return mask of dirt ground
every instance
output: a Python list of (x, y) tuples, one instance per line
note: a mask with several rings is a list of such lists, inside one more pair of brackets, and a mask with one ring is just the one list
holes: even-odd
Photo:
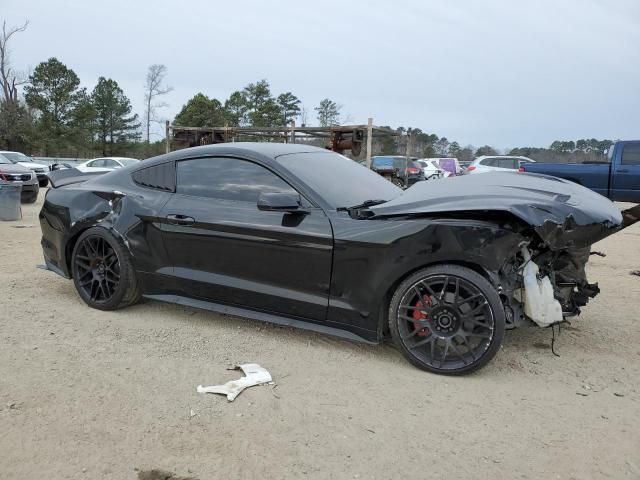
[[(35, 266), (42, 263), (38, 218), (39, 204), (24, 206), (21, 222), (0, 222), (0, 479), (77, 479), (92, 478), (135, 479), (142, 472), (156, 468), (199, 479), (236, 478), (390, 479), (400, 478), (583, 479), (640, 479), (640, 278), (629, 273), (640, 268), (640, 223), (596, 245), (595, 249), (607, 252), (607, 258), (591, 257), (590, 280), (600, 282), (602, 292), (569, 327), (564, 327), (556, 343), (557, 358), (550, 350), (551, 330), (529, 329), (508, 332), (502, 349), (489, 365), (474, 375), (455, 378), (426, 374), (409, 365), (390, 345), (372, 346), (351, 343), (321, 335), (187, 308), (146, 301), (121, 312), (99, 312), (83, 305), (70, 282)], [(195, 386), (222, 383), (240, 375), (225, 369), (230, 364), (247, 361), (259, 363), (270, 371), (278, 385), (249, 388), (231, 404), (222, 396), (197, 394)]]

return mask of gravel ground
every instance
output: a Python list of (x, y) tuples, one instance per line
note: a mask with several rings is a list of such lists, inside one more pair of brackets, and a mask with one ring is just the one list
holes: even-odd
[[(534, 479), (640, 479), (640, 323), (638, 319), (640, 278), (629, 273), (640, 268), (640, 223), (601, 242), (595, 248), (608, 254), (607, 258), (591, 257), (590, 280), (600, 282), (602, 292), (569, 327), (564, 327), (556, 343), (557, 358), (550, 351), (551, 331), (532, 328), (507, 332), (503, 348), (489, 365), (474, 375), (456, 378), (428, 374), (411, 367), (390, 345), (366, 346), (315, 334), (187, 308), (147, 301), (120, 312), (103, 312), (89, 309), (81, 302), (70, 282), (35, 266), (42, 263), (38, 219), (40, 204), (24, 205), (22, 221), (0, 223), (2, 306), (0, 312), (0, 479), (165, 478), (147, 471), (155, 468), (202, 480), (221, 478), (453, 478)], [(230, 363), (254, 361), (269, 369), (278, 385), (249, 388), (230, 404), (221, 396), (196, 394), (195, 386), (221, 383), (240, 375), (226, 370)]]

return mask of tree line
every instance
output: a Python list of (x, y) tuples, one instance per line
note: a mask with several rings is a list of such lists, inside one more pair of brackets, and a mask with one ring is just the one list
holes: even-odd
[[(30, 74), (23, 74), (12, 67), (8, 46), (13, 37), (27, 29), (29, 22), (17, 27), (8, 27), (3, 21), (0, 43), (0, 148), (45, 156), (88, 158), (98, 155), (118, 155), (142, 158), (163, 152), (162, 140), (151, 141), (151, 124), (165, 121), (158, 112), (167, 105), (161, 98), (173, 89), (166, 85), (167, 67), (158, 63), (148, 67), (144, 89), (145, 111), (142, 118), (134, 112), (130, 101), (116, 80), (102, 75), (91, 90), (84, 88), (75, 72), (55, 57), (39, 63)], [(200, 92), (189, 99), (172, 121), (173, 125), (199, 127), (241, 126), (275, 127), (289, 125), (293, 122), (308, 125), (310, 114), (297, 96), (290, 91), (273, 95), (269, 82), (262, 79), (233, 92), (222, 101)], [(487, 144), (478, 148), (414, 128), (397, 127), (398, 136), (375, 138), (374, 149), (375, 154), (408, 155), (422, 158), (437, 157), (455, 157), (462, 161), (470, 161), (481, 155), (494, 155), (500, 153)], [(601, 160), (603, 154), (611, 144), (610, 140), (583, 139), (575, 141), (555, 141), (547, 148), (519, 147), (503, 153), (527, 156), (538, 161), (588, 161)], [(342, 124), (348, 121), (342, 115), (342, 106), (326, 97), (313, 110), (316, 124), (325, 127)]]
[[(254, 83), (250, 83), (241, 90), (236, 90), (223, 102), (215, 98), (210, 98), (202, 93), (198, 93), (188, 100), (174, 119), (173, 124), (181, 126), (204, 127), (220, 127), (225, 125), (235, 127), (249, 126), (262, 127), (277, 127), (289, 125), (300, 118), (302, 125), (307, 124), (307, 113), (298, 97), (289, 91), (276, 95), (272, 94), (270, 85), (265, 78)], [(341, 120), (340, 116), (341, 106), (326, 97), (315, 109), (319, 126), (327, 127), (340, 124)]]
[(551, 143), (549, 147), (518, 147), (500, 151), (489, 145), (478, 147), (470, 145), (462, 146), (456, 141), (450, 141), (445, 137), (440, 137), (436, 134), (423, 132), (420, 128), (411, 128), (399, 127), (395, 129), (399, 135), (395, 137), (386, 137), (376, 141), (374, 150), (383, 155), (390, 155), (403, 154), (423, 158), (453, 157), (463, 162), (469, 162), (480, 156), (491, 155), (507, 155), (524, 156), (540, 162), (579, 163), (603, 161), (606, 152), (613, 143), (612, 140), (583, 139), (567, 141), (556, 140)]

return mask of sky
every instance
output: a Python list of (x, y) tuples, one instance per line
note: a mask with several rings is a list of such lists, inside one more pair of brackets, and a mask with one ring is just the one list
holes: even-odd
[(419, 128), (464, 145), (490, 145), (502, 149), (518, 146), (548, 146), (554, 139), (573, 140), (580, 138), (640, 139), (640, 0), (393, 0), (325, 0), (318, 2), (299, 0), (174, 1), (0, 0), (0, 18), (12, 26), (29, 20), (28, 31), (15, 37), (10, 47), (14, 66), (25, 71), (54, 56), (78, 73), (83, 86), (91, 90), (101, 75), (117, 81), (141, 117), (144, 112), (144, 82), (148, 66), (155, 63), (167, 65), (167, 83), (175, 89), (164, 100), (170, 105), (159, 113), (171, 120), (192, 95), (200, 92), (223, 101), (234, 91), (263, 78), (268, 80), (275, 95), (289, 90), (299, 97), (308, 113), (308, 125), (316, 122), (314, 109), (324, 97), (341, 104), (343, 117), (359, 125), (372, 116), (374, 124)]

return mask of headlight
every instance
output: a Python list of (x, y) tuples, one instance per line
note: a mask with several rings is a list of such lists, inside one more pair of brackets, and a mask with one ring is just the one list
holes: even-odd
[(32, 180), (37, 178), (37, 176), (35, 172), (33, 170), (31, 173), (31, 178)]

